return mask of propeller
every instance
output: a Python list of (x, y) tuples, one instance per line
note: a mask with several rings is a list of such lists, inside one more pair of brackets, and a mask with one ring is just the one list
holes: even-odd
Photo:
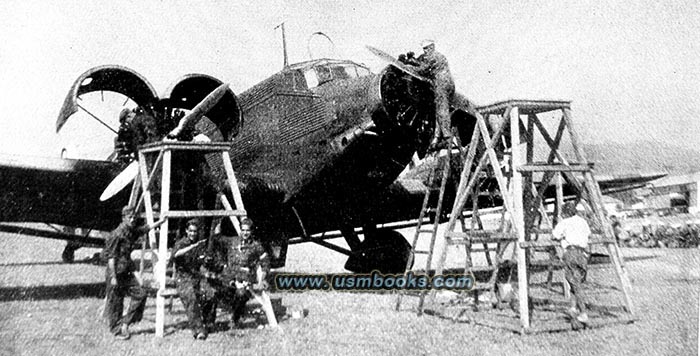
[(400, 62), (395, 58), (389, 54), (381, 50), (371, 46), (367, 45), (366, 48), (376, 56), (382, 60), (389, 63), (403, 72), (419, 80), (430, 83), (430, 80), (418, 74), (412, 69), (408, 66)]
[(180, 120), (178, 124), (167, 136), (169, 138), (178, 138), (186, 129), (194, 127), (201, 118), (205, 114), (214, 107), (225, 94), (230, 84), (227, 83), (222, 84), (209, 94), (186, 115)]
[(138, 162), (134, 160), (121, 172), (114, 178), (106, 188), (101, 195), (99, 199), (101, 201), (105, 201), (109, 199), (115, 195), (123, 189), (135, 179), (139, 171)]
[[(166, 135), (166, 138), (177, 138), (186, 130), (195, 126), (203, 116), (217, 104), (225, 94), (229, 87), (228, 83), (222, 84), (209, 94), (186, 115), (181, 119), (176, 127)], [(138, 174), (139, 170), (137, 161), (132, 161), (128, 166), (113, 179), (100, 196), (100, 201), (106, 201), (121, 191), (135, 179)], [(195, 141), (200, 142), (206, 142), (206, 140), (197, 138)]]

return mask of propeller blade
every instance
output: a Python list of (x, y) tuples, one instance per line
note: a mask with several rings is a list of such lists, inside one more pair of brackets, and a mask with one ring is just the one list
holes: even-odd
[(417, 79), (430, 83), (430, 80), (418, 74), (412, 69), (408, 66), (400, 62), (395, 58), (387, 53), (381, 50), (371, 46), (367, 45), (366, 48), (376, 56), (382, 60), (397, 68), (403, 72)]
[(170, 137), (178, 137), (185, 128), (192, 127), (210, 110), (216, 105), (225, 94), (229, 88), (228, 83), (222, 84), (209, 94), (186, 115), (179, 122), (177, 127), (172, 130), (167, 136)]
[(139, 170), (138, 161), (134, 160), (121, 172), (110, 183), (103, 192), (99, 199), (101, 201), (105, 201), (109, 199), (118, 193), (126, 187), (129, 183), (133, 181), (138, 174)]

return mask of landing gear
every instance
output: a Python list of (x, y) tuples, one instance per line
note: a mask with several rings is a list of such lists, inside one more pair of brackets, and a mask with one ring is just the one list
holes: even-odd
[(74, 255), (76, 250), (78, 250), (81, 246), (78, 244), (72, 241), (68, 241), (62, 253), (61, 257), (63, 262), (66, 263), (73, 263), (74, 261)]
[(366, 232), (364, 240), (354, 254), (349, 257), (344, 267), (346, 269), (358, 273), (369, 273), (375, 270), (385, 274), (391, 274), (404, 273), (407, 261), (411, 256), (411, 246), (401, 234), (393, 230), (377, 230), (370, 232)]

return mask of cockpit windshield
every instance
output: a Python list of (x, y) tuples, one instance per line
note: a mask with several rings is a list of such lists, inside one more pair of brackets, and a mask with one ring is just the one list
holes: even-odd
[(368, 69), (355, 64), (347, 63), (327, 63), (323, 64), (319, 64), (305, 70), (304, 73), (308, 88), (313, 88), (333, 80), (342, 79), (351, 79), (369, 75), (371, 73)]

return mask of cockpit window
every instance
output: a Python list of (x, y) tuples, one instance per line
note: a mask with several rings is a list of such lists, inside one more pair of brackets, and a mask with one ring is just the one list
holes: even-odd
[(304, 72), (304, 77), (305, 77), (308, 88), (313, 88), (319, 85), (319, 81), (315, 71), (313, 69), (309, 69)]
[(369, 69), (363, 67), (357, 66), (355, 66), (357, 73), (358, 77), (361, 77), (370, 75), (371, 73), (369, 70)]
[(315, 68), (318, 78), (319, 85), (323, 84), (333, 79), (330, 68), (326, 66), (318, 66)]
[(304, 91), (308, 89), (307, 86), (306, 81), (301, 71), (294, 70), (285, 74), (285, 78), (284, 85), (288, 86), (289, 89), (299, 91)]
[(317, 65), (312, 68), (308, 69), (303, 73), (309, 89), (330, 81), (340, 79), (350, 79), (369, 75), (370, 73), (369, 69), (352, 64), (325, 64), (321, 65)]
[(331, 70), (333, 74), (334, 79), (338, 79), (339, 78), (344, 79), (353, 78), (357, 77), (357, 73), (354, 67), (355, 66), (345, 65), (334, 65), (336, 66), (331, 66)]

